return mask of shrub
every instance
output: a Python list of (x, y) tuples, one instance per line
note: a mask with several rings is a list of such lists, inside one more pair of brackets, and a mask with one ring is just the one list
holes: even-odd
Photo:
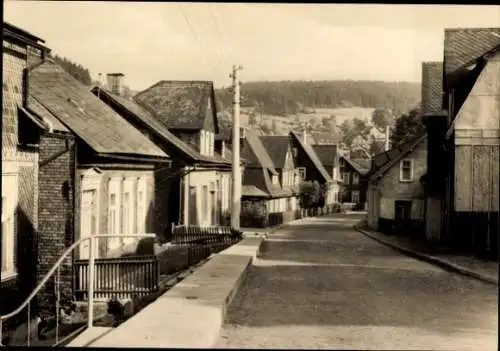
[(268, 218), (267, 210), (263, 201), (244, 201), (241, 207), (240, 222), (243, 227), (267, 227), (268, 222)]

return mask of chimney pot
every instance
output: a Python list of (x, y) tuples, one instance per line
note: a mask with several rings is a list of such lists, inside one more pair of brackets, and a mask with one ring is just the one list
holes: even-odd
[(114, 94), (119, 96), (123, 95), (123, 88), (124, 74), (120, 73), (108, 73), (107, 76), (107, 87), (110, 92)]

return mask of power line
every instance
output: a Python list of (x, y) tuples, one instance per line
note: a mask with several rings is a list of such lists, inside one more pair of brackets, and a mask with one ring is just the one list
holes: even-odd
[(203, 47), (203, 50), (206, 56), (207, 61), (213, 70), (216, 75), (220, 75), (220, 73), (217, 69), (213, 64), (207, 52), (205, 45), (203, 45), (201, 41), (197, 35), (187, 16), (182, 7), (180, 3), (177, 3), (178, 6), (184, 18), (190, 29), (192, 34), (200, 45), (201, 46)]
[(226, 45), (226, 41), (222, 34), (221, 30), (218, 23), (216, 13), (213, 4), (209, 4), (211, 12), (212, 17), (214, 21), (218, 35), (221, 40), (222, 47), (224, 52), (222, 56), (219, 50), (217, 50), (217, 51), (222, 60), (224, 61), (225, 65), (229, 65), (228, 64), (225, 58), (228, 57), (226, 49), (225, 51)]

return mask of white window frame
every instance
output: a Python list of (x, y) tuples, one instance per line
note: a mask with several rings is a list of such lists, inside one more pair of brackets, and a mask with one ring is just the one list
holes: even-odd
[(306, 167), (298, 167), (297, 170), (299, 178), (299, 182), (301, 181), (305, 181), (306, 177)]
[(208, 222), (209, 218), (209, 206), (210, 208), (209, 201), (209, 186), (208, 184), (204, 184), (203, 186), (202, 184), (202, 192), (201, 190), (202, 196), (202, 217), (203, 221)]
[(351, 193), (351, 202), (354, 203), (359, 203), (360, 199), (360, 194), (358, 190), (353, 190)]
[[(412, 182), (414, 177), (414, 163), (413, 159), (410, 159), (409, 158), (401, 160), (400, 165), (400, 181), (403, 182)], [(405, 162), (409, 162), (410, 164), (410, 178), (406, 179), (403, 177), (404, 173), (403, 171), (404, 167), (403, 167)]]
[[(17, 276), (17, 270), (15, 264), (15, 250), (16, 230), (15, 226), (16, 216), (16, 209), (18, 205), (18, 176), (17, 172), (8, 172), (6, 173), (2, 173), (2, 262), (6, 259), (8, 266), (4, 267), (2, 263), (1, 272), (1, 281), (7, 280)], [(9, 233), (4, 233), (4, 222), (7, 229)]]
[[(147, 217), (146, 208), (147, 200), (146, 202), (147, 196), (147, 181), (143, 178), (137, 178), (136, 209), (136, 232), (141, 234), (146, 232), (146, 223)], [(139, 195), (142, 193), (142, 200)]]
[(359, 174), (357, 173), (353, 173), (353, 175), (352, 184), (355, 185), (359, 184)]
[(350, 184), (350, 172), (344, 172), (342, 175), (342, 180), (343, 184), (348, 185)]
[(200, 154), (205, 155), (206, 153), (206, 143), (205, 138), (206, 140), (205, 130), (202, 129), (200, 132)]
[[(82, 180), (80, 193), (82, 197), (83, 193), (87, 191), (95, 191), (96, 202), (96, 206), (95, 210), (96, 214), (96, 234), (100, 233), (101, 224), (100, 219), (100, 210), (101, 202), (100, 200), (102, 176), (103, 176), (102, 171), (96, 168), (92, 168), (85, 171), (82, 175)], [(84, 248), (90, 244), (88, 242), (80, 244), (80, 252), (79, 254), (81, 259), (87, 259), (88, 257), (84, 255)], [(82, 236), (82, 232), (84, 229), (85, 224), (81, 220), (80, 227), (80, 237)], [(94, 246), (95, 257), (98, 257), (98, 244)], [(84, 216), (80, 211), (80, 219)], [(93, 242), (99, 242), (99, 238), (97, 240)]]
[[(122, 177), (118, 178), (111, 178), (109, 182), (108, 193), (108, 211), (107, 215), (108, 221), (108, 230), (109, 234), (120, 234), (121, 230), (121, 205), (122, 201), (121, 196), (121, 187)], [(112, 207), (111, 202), (111, 196), (113, 193), (115, 196), (115, 203)], [(114, 220), (112, 224), (111, 220), (111, 211), (114, 210)]]
[[(124, 180), (123, 189), (123, 195), (122, 200), (126, 199), (125, 198), (125, 194), (128, 193), (129, 195), (129, 201), (128, 208), (126, 208), (124, 202), (122, 205), (122, 218), (123, 216), (122, 223), (123, 233), (127, 233), (132, 234), (135, 230), (135, 224), (136, 220), (135, 209), (135, 198), (134, 179), (128, 178)], [(128, 214), (127, 216), (124, 214)]]

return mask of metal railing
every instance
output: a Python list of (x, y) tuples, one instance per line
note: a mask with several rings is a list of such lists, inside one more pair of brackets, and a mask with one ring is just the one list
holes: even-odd
[[(95, 298), (110, 298), (114, 296), (118, 298), (126, 298), (134, 295), (143, 296), (158, 291), (159, 274), (158, 263), (155, 256), (139, 256), (137, 257), (109, 258), (99, 258), (95, 260), (95, 287), (94, 294)], [(87, 260), (76, 260), (74, 263), (74, 272), (73, 291), (76, 296), (80, 297), (84, 300), (88, 298), (87, 294), (89, 265)]]
[(56, 344), (59, 344), (59, 310), (60, 292), (58, 288), (60, 280), (60, 268), (66, 257), (76, 248), (84, 242), (89, 241), (88, 280), (87, 279), (88, 309), (87, 329), (93, 327), (94, 313), (95, 262), (95, 257), (96, 251), (94, 247), (96, 239), (101, 238), (139, 238), (156, 237), (155, 233), (145, 233), (143, 234), (97, 234), (79, 239), (68, 248), (65, 251), (58, 260), (31, 293), (17, 309), (7, 314), (0, 317), (0, 346), (5, 346), (1, 344), (3, 339), (3, 322), (21, 313), (27, 306), (27, 318), (28, 322), (27, 331), (27, 346), (30, 346), (31, 340), (31, 330), (30, 326), (31, 316), (31, 302), (36, 295), (45, 285), (49, 280), (55, 274), (54, 280), (56, 289)]

